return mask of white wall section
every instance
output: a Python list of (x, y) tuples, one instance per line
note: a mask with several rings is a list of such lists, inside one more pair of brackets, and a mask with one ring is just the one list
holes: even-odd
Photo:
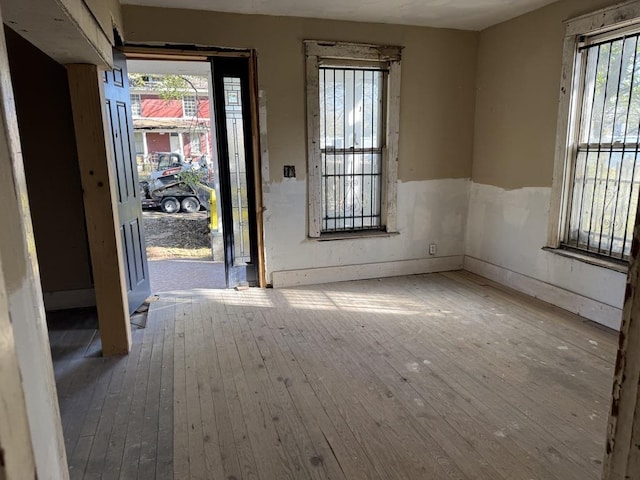
[[(306, 182), (292, 179), (272, 183), (264, 187), (266, 256), (267, 260), (267, 278), (270, 283), (287, 277), (283, 272), (345, 266), (353, 266), (433, 258), (462, 256), (464, 252), (464, 233), (467, 215), (469, 179), (445, 179), (398, 183), (398, 228), (399, 234), (381, 237), (323, 241), (308, 238), (306, 228)], [(301, 284), (306, 277), (305, 283), (320, 283), (311, 273), (303, 277), (297, 276), (296, 284)], [(437, 243), (437, 255), (430, 257), (428, 251), (430, 243)], [(414, 271), (411, 273), (425, 273), (432, 270), (432, 263), (426, 262), (424, 271)], [(336, 280), (348, 278), (340, 276)], [(272, 277), (273, 272), (279, 273)]]
[[(542, 250), (545, 245), (551, 188), (541, 187), (506, 190), (492, 186), (473, 183), (466, 179), (449, 179), (398, 183), (398, 235), (325, 241), (308, 238), (306, 234), (306, 182), (292, 179), (265, 185), (265, 240), (269, 282), (278, 287), (452, 270), (462, 268), (578, 314), (610, 328), (619, 329), (626, 274), (618, 272)], [(437, 244), (437, 254), (431, 257), (427, 251), (430, 243)]]
[(470, 187), (469, 208), (465, 247), (465, 269), (487, 277), (613, 328), (619, 328), (626, 275), (621, 273), (541, 250), (546, 244), (549, 206), (552, 188), (536, 187), (507, 190), (492, 186), (472, 183)]

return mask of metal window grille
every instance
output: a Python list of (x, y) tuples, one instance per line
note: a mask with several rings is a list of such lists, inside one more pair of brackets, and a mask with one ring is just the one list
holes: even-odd
[(579, 48), (578, 56), (580, 76), (577, 114), (571, 169), (571, 189), (568, 201), (567, 225), (564, 245), (569, 247), (626, 261), (629, 257), (640, 188), (640, 158), (639, 154), (640, 114), (640, 32), (636, 31), (613, 38), (586, 38)]
[(197, 117), (197, 104), (195, 96), (183, 96), (183, 117)]
[(383, 116), (386, 70), (375, 68), (321, 66), (319, 70), (320, 126), (322, 217), (322, 232), (350, 231), (382, 228), (381, 215), (381, 193), (385, 131)]
[(132, 115), (137, 117), (141, 116), (141, 96), (138, 94), (131, 94), (131, 103)]

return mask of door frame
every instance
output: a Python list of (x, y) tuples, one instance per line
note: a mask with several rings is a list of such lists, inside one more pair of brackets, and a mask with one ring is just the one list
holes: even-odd
[(128, 60), (155, 60), (209, 62), (211, 57), (237, 57), (249, 59), (249, 100), (251, 109), (252, 165), (254, 171), (255, 223), (257, 254), (258, 285), (262, 288), (267, 287), (265, 259), (262, 176), (262, 165), (259, 114), (259, 91), (257, 71), (257, 55), (255, 49), (235, 49), (197, 46), (173, 45), (166, 45), (161, 47), (142, 44), (126, 44), (116, 48), (123, 52)]

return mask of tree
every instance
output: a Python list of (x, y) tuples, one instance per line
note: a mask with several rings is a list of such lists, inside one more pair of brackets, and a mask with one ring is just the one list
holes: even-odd
[(199, 139), (199, 128), (198, 115), (201, 98), (201, 91), (208, 88), (208, 78), (203, 75), (152, 74), (140, 73), (129, 73), (128, 76), (130, 85), (134, 88), (145, 89), (156, 92), (160, 98), (166, 101), (181, 100), (185, 97), (193, 95), (195, 98), (195, 114), (191, 116), (191, 120), (188, 130), (189, 137), (192, 139), (197, 135)]

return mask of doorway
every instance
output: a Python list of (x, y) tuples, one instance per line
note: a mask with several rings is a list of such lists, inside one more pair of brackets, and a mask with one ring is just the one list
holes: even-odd
[(256, 125), (251, 98), (250, 58), (225, 58), (214, 56), (187, 60), (155, 59), (137, 54), (129, 56), (127, 61), (135, 142), (135, 153), (140, 185), (152, 292), (198, 288), (223, 288), (260, 285), (258, 243), (257, 207), (254, 143)]

